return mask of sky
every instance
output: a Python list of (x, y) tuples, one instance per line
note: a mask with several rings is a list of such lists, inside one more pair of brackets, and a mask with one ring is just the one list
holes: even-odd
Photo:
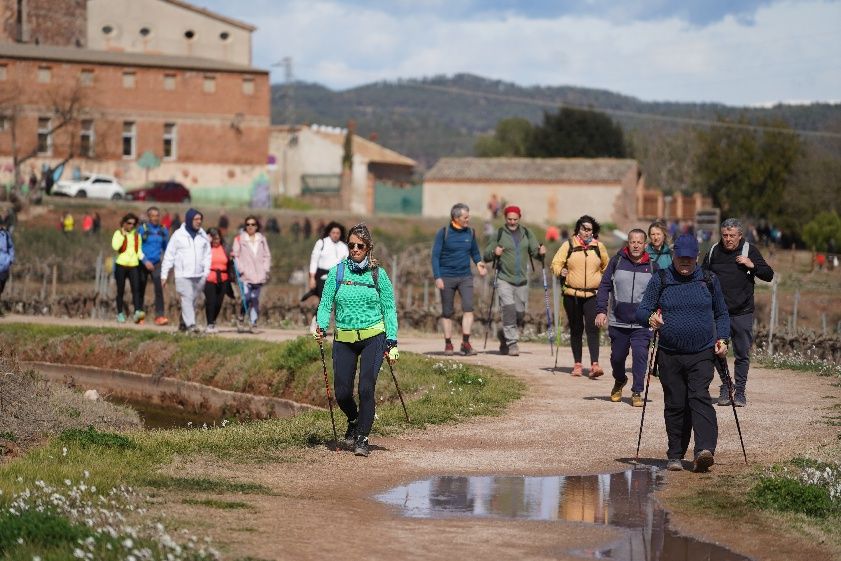
[(527, 86), (576, 86), (605, 89), (651, 101), (721, 102), (730, 105), (767, 105), (775, 103), (841, 102), (841, 0), (635, 0), (623, 2), (604, 0), (244, 0), (192, 0), (198, 5), (257, 26), (253, 45), (254, 65), (272, 70), (272, 82), (284, 80), (283, 68), (273, 65), (285, 57), (292, 57), (295, 80), (318, 83), (339, 90), (381, 80), (393, 80), (466, 72)]

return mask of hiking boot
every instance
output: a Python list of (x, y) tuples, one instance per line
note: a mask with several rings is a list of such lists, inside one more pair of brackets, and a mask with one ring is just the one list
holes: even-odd
[(733, 401), (736, 407), (746, 407), (746, 398), (744, 390), (737, 390), (735, 393), (734, 399)]
[(353, 421), (348, 421), (348, 426), (346, 432), (344, 436), (344, 441), (345, 445), (349, 447), (354, 446), (357, 438), (358, 423), (358, 419)]
[(462, 342), (460, 349), (461, 353), (466, 356), (472, 356), (477, 354), (476, 350), (472, 346), (469, 342)]
[(519, 350), (518, 345), (517, 343), (513, 343), (509, 345), (508, 344), (507, 351), (508, 356), (519, 356)]
[(699, 473), (704, 473), (708, 471), (710, 467), (714, 464), (714, 458), (712, 453), (708, 450), (701, 450), (695, 458), (693, 465), (693, 471)]
[(216, 327), (215, 324), (208, 324), (206, 329), (206, 333), (210, 333), (210, 334), (218, 332)]
[(359, 434), (356, 438), (354, 448), (354, 455), (359, 456), (367, 457), (369, 454), (369, 448), (368, 437)]
[(666, 469), (669, 471), (683, 471), (683, 467), (681, 459), (671, 459), (668, 460)]
[(728, 389), (726, 386), (722, 385), (720, 388), (720, 394), (716, 404), (719, 406), (727, 406), (731, 405), (731, 402)]
[(499, 350), (500, 354), (505, 355), (509, 354), (509, 348), (502, 329), (497, 330), (497, 338), (499, 342)]
[(133, 317), (133, 321), (136, 323), (142, 323), (145, 318), (145, 311), (141, 310), (137, 310), (136, 312), (135, 310)]
[(643, 407), (644, 403), (644, 400), (642, 396), (639, 392), (633, 392), (631, 398), (633, 407)]
[(453, 343), (445, 343), (444, 355), (448, 356), (452, 356), (454, 353), (454, 348), (452, 344)]
[(169, 322), (168, 318), (164, 316), (157, 316), (154, 321), (155, 325), (162, 326), (167, 325)]
[(591, 379), (595, 379), (603, 375), (604, 373), (603, 369), (599, 366), (597, 362), (593, 362), (590, 369), (589, 378)]
[(577, 362), (578, 363), (575, 363), (571, 373), (572, 376), (578, 377), (582, 376), (583, 372), (583, 368), (581, 363)]
[(116, 321), (119, 323), (125, 323), (126, 321), (126, 317), (125, 313), (121, 312), (117, 314)]
[(621, 402), (623, 388), (627, 385), (628, 381), (627, 379), (623, 381), (616, 381), (610, 394), (610, 400), (613, 402)]

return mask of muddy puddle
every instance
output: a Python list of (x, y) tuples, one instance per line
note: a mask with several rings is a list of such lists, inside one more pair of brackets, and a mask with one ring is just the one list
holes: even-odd
[(663, 474), (656, 468), (646, 467), (610, 474), (578, 476), (523, 477), (509, 476), (439, 476), (395, 488), (377, 496), (377, 500), (401, 509), (403, 516), (421, 518), (443, 518), (464, 517), (572, 522), (613, 526), (623, 530), (623, 538), (597, 549), (572, 551), (583, 558), (626, 561), (749, 561), (748, 557), (737, 554), (721, 546), (681, 535), (670, 527), (668, 514), (656, 501), (654, 493), (664, 482)]
[(211, 427), (222, 422), (223, 418), (205, 413), (191, 411), (182, 407), (164, 405), (136, 399), (109, 398), (108, 401), (118, 405), (128, 406), (137, 411), (145, 429), (200, 428), (204, 425)]

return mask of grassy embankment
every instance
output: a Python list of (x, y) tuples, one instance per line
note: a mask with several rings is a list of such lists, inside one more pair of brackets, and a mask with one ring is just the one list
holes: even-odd
[[(223, 427), (120, 433), (83, 429), (67, 430), (48, 439), (44, 444), (1, 466), (0, 476), (0, 559), (32, 559), (32, 554), (47, 551), (42, 560), (67, 558), (77, 546), (76, 539), (94, 538), (89, 550), (101, 559), (117, 559), (118, 543), (109, 550), (105, 545), (111, 537), (96, 533), (96, 520), (93, 529), (55, 504), (48, 507), (44, 516), (23, 516), (9, 512), (12, 494), (37, 490), (42, 484), (65, 493), (86, 496), (92, 488), (107, 490), (127, 485), (181, 498), (183, 503), (215, 508), (241, 508), (241, 501), (221, 500), (211, 495), (225, 494), (272, 493), (271, 489), (251, 482), (163, 475), (160, 471), (177, 459), (208, 457), (231, 464), (295, 461), (304, 447), (323, 446), (333, 438), (327, 411), (317, 411), (286, 419), (228, 424)], [(20, 359), (27, 358), (104, 366), (126, 367), (125, 362), (111, 363), (106, 357), (119, 356), (140, 371), (152, 370), (165, 361), (183, 378), (194, 379), (228, 389), (258, 389), (274, 395), (288, 393), (312, 400), (324, 391), (318, 347), (306, 338), (280, 344), (256, 341), (201, 339), (145, 331), (6, 325), (0, 336), (0, 349), (15, 349)], [(378, 417), (374, 429), (375, 435), (387, 435), (432, 424), (449, 423), (474, 416), (498, 414), (524, 391), (522, 382), (491, 369), (405, 353), (396, 367), (412, 423), (406, 423), (391, 380), (383, 377), (377, 387)], [(162, 540), (152, 532), (138, 536), (149, 547)], [(126, 497), (121, 504), (141, 501), (136, 497)], [(22, 544), (11, 537), (27, 535)], [(337, 409), (337, 420), (343, 417)]]

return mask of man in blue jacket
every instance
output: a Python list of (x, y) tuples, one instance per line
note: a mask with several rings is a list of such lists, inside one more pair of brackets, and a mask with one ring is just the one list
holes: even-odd
[(611, 340), (611, 365), (615, 383), (610, 395), (611, 401), (620, 403), (623, 389), (629, 380), (624, 369), (628, 353), (632, 350), (632, 369), (633, 379), (631, 400), (634, 407), (643, 407), (643, 393), (647, 362), (647, 353), (652, 334), (646, 325), (639, 323), (636, 318), (636, 311), (653, 273), (658, 268), (646, 251), (646, 233), (640, 229), (634, 229), (629, 232), (627, 245), (611, 259), (603, 275), (596, 297), (596, 325), (601, 328), (608, 324), (608, 333)]
[(144, 309), (143, 304), (148, 279), (151, 275), (154, 288), (155, 298), (155, 325), (165, 325), (169, 322), (165, 314), (163, 292), (161, 282), (161, 264), (163, 255), (166, 249), (169, 238), (169, 232), (160, 222), (160, 210), (154, 206), (147, 209), (147, 220), (138, 229), (138, 233), (141, 237), (144, 256), (143, 267), (140, 272), (140, 283), (141, 309)]
[(487, 275), (487, 270), (482, 260), (474, 230), (469, 227), (470, 211), (467, 205), (459, 203), (451, 208), (451, 223), (440, 230), (436, 235), (432, 251), (432, 266), (435, 283), (441, 294), (442, 312), (442, 320), (445, 338), (445, 355), (452, 355), (455, 351), (451, 340), (452, 334), (452, 318), (454, 314), (454, 300), (456, 291), (460, 294), (463, 314), (462, 321), (462, 342), (460, 350), (465, 355), (472, 355), (476, 354), (469, 341), (473, 319), (473, 277), (470, 265), (471, 261), (475, 263), (481, 276)]
[[(0, 219), (0, 296), (1, 296), (9, 276), (10, 269), (15, 260), (15, 252), (14, 245), (11, 234), (7, 228), (7, 219), (4, 217)], [(0, 305), (0, 316), (4, 313)]]
[(716, 276), (697, 267), (698, 243), (693, 235), (683, 234), (675, 241), (672, 266), (653, 275), (636, 313), (636, 320), (659, 332), (659, 350), (656, 358), (659, 377), (664, 393), (664, 413), (668, 443), (668, 469), (674, 471), (683, 470), (682, 460), (688, 449), (691, 435), (694, 429), (694, 471), (706, 472), (713, 463), (718, 433), (716, 416), (709, 391), (713, 376), (715, 355), (726, 358), (730, 333), (730, 321), (721, 287)]

